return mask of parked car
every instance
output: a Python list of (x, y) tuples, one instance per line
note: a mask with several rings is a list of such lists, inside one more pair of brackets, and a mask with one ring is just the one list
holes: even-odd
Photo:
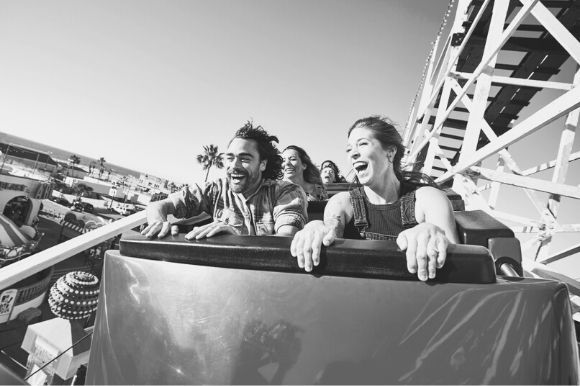
[(71, 206), (71, 203), (67, 200), (66, 199), (61, 197), (52, 196), (48, 199), (56, 203), (64, 206), (69, 207)]
[(124, 203), (126, 204), (120, 204), (112, 208), (114, 211), (120, 214), (125, 216), (133, 214), (137, 211), (135, 206), (136, 205)]
[(94, 208), (92, 204), (80, 201), (75, 201), (72, 206), (72, 209), (76, 211), (91, 213), (94, 213)]

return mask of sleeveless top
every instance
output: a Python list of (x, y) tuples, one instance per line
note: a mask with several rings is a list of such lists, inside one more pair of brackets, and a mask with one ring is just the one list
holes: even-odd
[(406, 183), (401, 183), (401, 194), (400, 199), (393, 203), (376, 205), (369, 202), (363, 187), (358, 187), (349, 191), (351, 203), (353, 208), (353, 218), (346, 224), (343, 238), (348, 239), (389, 240), (395, 240), (400, 232), (406, 229), (411, 228), (418, 224), (415, 217), (415, 192), (417, 187)]

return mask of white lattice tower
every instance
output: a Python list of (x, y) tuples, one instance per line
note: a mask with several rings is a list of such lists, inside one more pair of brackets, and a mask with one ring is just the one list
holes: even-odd
[[(580, 151), (573, 152), (574, 137), (579, 120), (580, 92), (580, 1), (498, 0), (452, 0), (450, 5), (456, 13), (446, 41), (442, 46), (441, 35), (450, 13), (449, 8), (428, 58), (417, 96), (413, 101), (405, 128), (404, 139), (408, 149), (406, 161), (416, 169), (430, 175), (440, 183), (449, 185), (464, 198), (468, 209), (483, 209), (501, 221), (511, 223), (516, 234), (532, 233), (536, 236), (522, 246), (528, 266), (537, 267), (539, 263), (548, 264), (580, 252), (580, 210), (572, 224), (563, 224), (558, 221), (558, 210), (562, 200), (580, 200), (580, 187), (570, 183), (569, 165), (580, 158)], [(508, 148), (542, 131), (549, 130), (560, 139), (556, 154), (540, 153), (537, 157), (545, 162), (523, 169)], [(524, 215), (497, 209), (502, 198), (501, 188), (506, 185), (521, 188), (537, 212)], [(552, 236), (559, 232), (576, 232), (577, 242), (565, 250), (549, 255)], [(542, 199), (542, 192), (549, 194), (548, 199)], [(493, 167), (483, 165), (495, 162)], [(552, 172), (546, 179), (546, 171)]]

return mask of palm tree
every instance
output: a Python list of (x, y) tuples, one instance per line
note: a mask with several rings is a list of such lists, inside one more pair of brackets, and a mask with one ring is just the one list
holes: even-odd
[(100, 180), (101, 176), (105, 170), (105, 166), (106, 160), (105, 161), (104, 157), (100, 157), (98, 161), (97, 161), (99, 165), (99, 178)]
[(77, 155), (73, 154), (69, 157), (68, 161), (70, 164), (75, 165), (80, 164), (81, 160)]
[(68, 176), (68, 172), (72, 166), (79, 164), (80, 164), (81, 160), (77, 155), (73, 154), (68, 158), (67, 163), (68, 161), (68, 167), (67, 174)]
[(204, 152), (205, 153), (197, 155), (196, 160), (202, 165), (202, 169), (206, 171), (205, 180), (203, 181), (207, 182), (207, 181), (211, 167), (214, 166), (219, 169), (223, 168), (224, 166), (222, 157), (224, 153), (219, 153), (217, 146), (213, 145), (203, 146)]

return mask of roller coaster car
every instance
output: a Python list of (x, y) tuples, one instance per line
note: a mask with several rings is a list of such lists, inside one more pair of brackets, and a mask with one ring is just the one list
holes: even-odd
[(87, 384), (282, 384), (391, 384), (395, 383), (428, 384), (569, 384), (578, 384), (578, 352), (567, 287), (556, 281), (496, 275), (496, 267), (510, 274), (521, 272), (519, 245), (509, 229), (480, 211), (456, 213), (458, 231), (465, 245), (450, 245), (447, 262), (433, 281), (421, 282), (406, 271), (405, 256), (392, 241), (339, 240), (321, 253), (321, 265), (311, 274), (301, 271), (289, 253), (290, 237), (217, 236), (206, 240), (187, 242), (182, 235), (151, 241), (137, 234), (123, 236), (119, 251), (107, 251), (87, 376)]
[[(461, 243), (464, 244), (484, 246), (489, 249), (490, 253), (494, 260), (497, 271), (503, 275), (512, 276), (523, 276), (521, 249), (519, 241), (515, 236), (512, 230), (482, 210), (468, 211), (464, 211), (464, 203), (459, 195), (450, 190), (446, 190), (447, 196), (452, 204), (456, 221), (458, 235)], [(308, 211), (309, 219), (322, 219), (324, 211), (327, 201), (315, 201), (309, 203)], [(334, 185), (346, 185), (344, 184), (331, 184)]]

